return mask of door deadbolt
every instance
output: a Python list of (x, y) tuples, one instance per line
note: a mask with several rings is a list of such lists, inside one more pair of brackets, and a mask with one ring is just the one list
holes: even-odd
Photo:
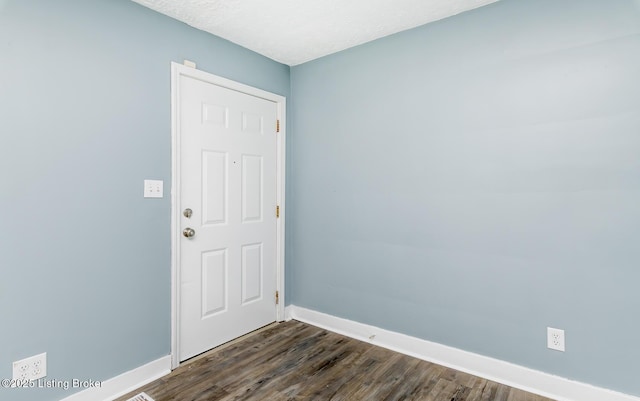
[(194, 236), (195, 234), (195, 230), (191, 228), (188, 227), (183, 230), (183, 236), (187, 238), (190, 238)]
[(183, 213), (184, 217), (189, 218), (191, 218), (193, 212), (192, 211), (190, 208), (188, 208), (183, 211)]

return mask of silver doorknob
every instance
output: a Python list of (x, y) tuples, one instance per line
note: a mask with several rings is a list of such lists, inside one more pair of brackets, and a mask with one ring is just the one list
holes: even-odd
[(183, 211), (183, 213), (184, 217), (189, 218), (191, 218), (193, 212), (192, 211), (190, 208), (188, 208)]
[(190, 238), (194, 236), (195, 234), (195, 230), (187, 227), (183, 231), (183, 236), (187, 238)]

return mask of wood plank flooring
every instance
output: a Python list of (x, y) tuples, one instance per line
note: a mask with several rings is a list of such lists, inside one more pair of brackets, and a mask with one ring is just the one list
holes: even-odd
[(356, 401), (362, 400), (383, 401), (549, 401), (549, 399), (378, 347), (296, 321), (273, 325), (239, 340), (213, 350), (184, 364), (170, 374), (116, 400), (124, 401), (143, 390), (157, 401), (305, 401), (309, 400)]

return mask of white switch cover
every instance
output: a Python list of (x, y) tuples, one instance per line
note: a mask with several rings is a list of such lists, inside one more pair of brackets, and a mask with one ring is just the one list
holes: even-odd
[(144, 180), (144, 198), (163, 198), (163, 180)]

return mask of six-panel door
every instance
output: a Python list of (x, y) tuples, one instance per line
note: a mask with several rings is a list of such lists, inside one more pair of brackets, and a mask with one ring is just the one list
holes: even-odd
[(196, 231), (193, 237), (181, 239), (179, 335), (180, 361), (184, 360), (275, 321), (276, 317), (275, 291), (276, 287), (276, 131), (277, 106), (274, 102), (181, 75), (179, 103), (181, 206), (193, 210), (190, 218), (182, 216), (180, 230), (191, 228)]

